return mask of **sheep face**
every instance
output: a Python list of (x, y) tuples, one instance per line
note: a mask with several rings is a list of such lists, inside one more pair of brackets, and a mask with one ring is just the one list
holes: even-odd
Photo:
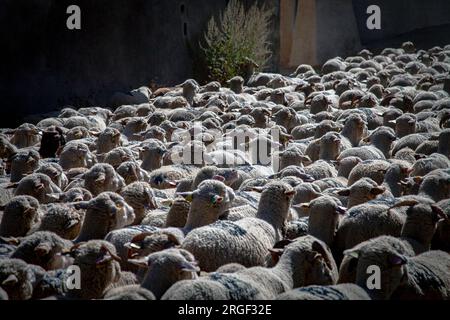
[(369, 178), (363, 178), (355, 183), (349, 188), (338, 191), (338, 195), (343, 196), (348, 196), (348, 208), (350, 208), (369, 201), (375, 199), (379, 195), (385, 192), (385, 188), (379, 186), (376, 182)]
[(99, 134), (97, 141), (97, 149), (99, 153), (106, 153), (121, 145), (120, 139), (121, 137), (119, 130), (112, 128), (106, 128), (104, 131)]
[(338, 134), (334, 133), (327, 133), (327, 134), (323, 136), (320, 140), (320, 151), (319, 158), (325, 160), (336, 160), (342, 150), (341, 145), (341, 138)]
[(60, 188), (54, 184), (48, 176), (44, 174), (39, 173), (35, 173), (24, 178), (20, 181), (15, 193), (16, 196), (21, 195), (29, 195), (34, 197), (41, 203), (49, 203), (55, 200), (52, 194), (57, 194), (61, 193)]
[(141, 260), (135, 261), (135, 263), (147, 268), (146, 278), (143, 281), (142, 286), (153, 292), (158, 299), (160, 297), (175, 283), (182, 280), (191, 280), (197, 278), (197, 274), (200, 270), (192, 254), (185, 250), (181, 249), (169, 249), (161, 252), (156, 252)]
[(6, 237), (18, 237), (25, 236), (33, 226), (38, 224), (41, 218), (41, 214), (39, 210), (39, 202), (34, 198), (30, 196), (17, 196), (12, 199), (6, 204), (0, 226), (0, 235)]
[(21, 151), (17, 153), (12, 157), (11, 166), (11, 182), (17, 182), (27, 175), (33, 173), (38, 167), (40, 158), (39, 153), (33, 150), (27, 151)]
[(105, 241), (99, 240), (93, 240), (71, 248), (71, 254), (74, 259), (74, 265), (80, 266), (81, 272), (81, 290), (69, 290), (69, 294), (81, 299), (98, 299), (102, 297), (108, 286), (118, 281), (120, 277), (120, 267), (119, 263), (120, 259), (117, 255), (115, 247), (111, 244)]
[(124, 179), (119, 175), (117, 174), (112, 166), (108, 164), (102, 163), (94, 166), (84, 175), (85, 181), (85, 186), (94, 196), (106, 191), (116, 192), (122, 189), (125, 185)]
[(36, 173), (42, 173), (47, 175), (60, 189), (64, 189), (67, 185), (68, 183), (68, 179), (66, 175), (65, 175), (61, 166), (55, 163), (49, 163), (37, 169)]
[(340, 201), (332, 197), (326, 196), (322, 196), (311, 201), (308, 206), (309, 218), (309, 234), (318, 238), (326, 243), (331, 245), (340, 219), (340, 215), (345, 214), (346, 208), (341, 205)]
[[(379, 237), (366, 242), (356, 248), (345, 251), (344, 254), (352, 257), (357, 260), (356, 275), (356, 284), (366, 289), (373, 299), (388, 299), (401, 282), (406, 272), (405, 265), (407, 261), (406, 255), (408, 251), (402, 241), (398, 239), (390, 237)], [(380, 268), (381, 272), (381, 289), (371, 289), (367, 288), (367, 283), (368, 277), (372, 274), (367, 272), (371, 266), (376, 266)]]
[(191, 229), (209, 224), (215, 222), (230, 206), (235, 197), (234, 191), (223, 183), (216, 180), (204, 180), (198, 187), (198, 189), (193, 192), (178, 193), (187, 200), (192, 202), (186, 224), (187, 229)]
[[(311, 236), (305, 236), (288, 245), (283, 249), (281, 249), (282, 254), (278, 263), (281, 265), (286, 262), (293, 266), (294, 272), (292, 276), (293, 280), (293, 288), (311, 285), (331, 285), (336, 283), (338, 278), (338, 270), (330, 250), (328, 246), (323, 242)], [(279, 250), (276, 250), (277, 254), (280, 254)]]
[(116, 170), (118, 174), (124, 178), (126, 184), (128, 185), (134, 182), (141, 181), (149, 181), (149, 177), (147, 173), (142, 169), (140, 168), (138, 163), (133, 161), (129, 161), (122, 163)]
[(22, 239), (21, 242), (11, 257), (17, 259), (21, 259), (30, 264), (36, 265), (40, 266), (46, 270), (52, 269), (52, 266), (55, 266), (54, 261), (55, 256), (60, 253), (65, 249), (69, 249), (70, 242), (64, 240), (52, 232), (39, 231)]
[(90, 151), (87, 145), (82, 143), (74, 142), (70, 142), (64, 147), (60, 155), (60, 159), (59, 163), (63, 169), (67, 170), (73, 168), (80, 168), (78, 167), (86, 168), (90, 168), (95, 164), (96, 160), (94, 155)]
[(17, 259), (0, 259), (0, 287), (7, 293), (10, 300), (27, 300), (32, 297), (34, 278), (35, 278), (33, 273), (26, 263), (21, 260)]
[(31, 124), (27, 124), (25, 123), (18, 127), (14, 132), (14, 134), (11, 140), (11, 141), (16, 147), (20, 148), (24, 148), (33, 146), (39, 143), (40, 139), (41, 133), (38, 128)]
[(173, 235), (169, 232), (159, 231), (158, 232), (148, 233), (143, 233), (136, 236), (129, 242), (125, 244), (128, 253), (127, 255), (129, 259), (141, 259), (153, 253), (165, 250), (180, 245), (179, 240)]

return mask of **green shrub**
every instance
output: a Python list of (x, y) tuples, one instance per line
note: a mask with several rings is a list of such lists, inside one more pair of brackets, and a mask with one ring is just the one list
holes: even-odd
[(204, 45), (201, 45), (207, 67), (210, 80), (214, 80), (224, 83), (231, 78), (238, 75), (245, 77), (245, 67), (249, 59), (253, 60), (261, 70), (265, 68), (271, 56), (270, 44), (269, 40), (271, 20), (274, 11), (267, 9), (265, 5), (260, 7), (256, 3), (246, 10), (239, 0), (231, 0), (219, 17), (218, 22), (213, 16), (209, 21), (207, 29), (204, 36)]

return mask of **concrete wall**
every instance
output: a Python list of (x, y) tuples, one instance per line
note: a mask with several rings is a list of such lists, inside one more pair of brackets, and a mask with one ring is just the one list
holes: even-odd
[[(149, 84), (153, 80), (160, 84), (172, 85), (194, 76), (198, 53), (198, 43), (211, 16), (220, 12), (228, 4), (227, 0), (40, 0), (0, 0), (0, 26), (4, 32), (1, 49), (7, 58), (2, 61), (0, 84), (2, 103), (0, 107), (0, 126), (16, 126), (20, 117), (27, 114), (47, 112), (68, 104), (80, 106), (94, 105), (106, 105), (112, 92), (123, 91)], [(72, 4), (80, 5), (82, 29), (73, 31), (66, 28), (66, 8)], [(275, 16), (273, 41), (278, 49), (279, 34), (276, 30), (278, 24)], [(277, 49), (271, 63), (272, 68), (278, 65)], [(276, 8), (279, 0), (262, 0)], [(246, 0), (247, 5), (257, 0)]]
[[(426, 49), (435, 45), (444, 45), (450, 43), (450, 0), (432, 0), (428, 1), (418, 0), (281, 0), (281, 17), (286, 18), (280, 21), (281, 43), (281, 53), (280, 62), (283, 69), (287, 71), (293, 69), (301, 63), (307, 63), (313, 65), (320, 65), (330, 58), (336, 56), (346, 56), (354, 54), (364, 47), (375, 50), (390, 46), (397, 47), (404, 41), (412, 40), (416, 43), (417, 47)], [(369, 16), (366, 11), (370, 5), (378, 5), (381, 10), (381, 30), (369, 30), (365, 24)]]

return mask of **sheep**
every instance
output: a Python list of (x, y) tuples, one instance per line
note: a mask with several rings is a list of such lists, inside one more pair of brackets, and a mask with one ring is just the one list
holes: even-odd
[(67, 141), (69, 142), (75, 140), (85, 139), (90, 137), (91, 136), (91, 132), (86, 128), (81, 126), (77, 127), (75, 127), (67, 131), (66, 136)]
[(116, 254), (114, 246), (106, 241), (100, 240), (92, 240), (73, 247), (70, 253), (74, 260), (74, 265), (79, 267), (81, 278), (80, 289), (75, 289), (68, 288), (65, 297), (72, 299), (82, 299), (82, 300), (102, 298), (109, 286), (120, 279), (120, 266), (118, 262), (120, 259)]
[(385, 203), (368, 202), (354, 207), (348, 210), (346, 214), (341, 221), (337, 230), (333, 247), (336, 254), (337, 260), (344, 250), (349, 249), (364, 241), (383, 235), (389, 235), (399, 237), (403, 226), (406, 220), (406, 216), (397, 210), (393, 210), (394, 207), (398, 208), (402, 206), (408, 206), (412, 202), (405, 200), (400, 200), (392, 206)]
[(96, 162), (95, 155), (92, 154), (87, 145), (76, 141), (71, 141), (65, 145), (60, 154), (59, 163), (64, 170), (67, 170), (73, 168), (82, 167), (89, 168), (93, 166)]
[(368, 294), (364, 289), (357, 285), (348, 283), (343, 283), (345, 284), (341, 284), (330, 286), (309, 286), (292, 290), (279, 295), (275, 298), (278, 300), (360, 300), (371, 300)]
[(62, 127), (56, 126), (46, 128), (43, 132), (39, 149), (39, 153), (42, 158), (55, 158), (58, 151), (61, 148), (65, 145), (66, 141)]
[(40, 173), (35, 173), (25, 177), (19, 182), (17, 187), (14, 192), (15, 196), (23, 195), (27, 195), (32, 196), (38, 200), (42, 204), (54, 202), (54, 197), (52, 197), (52, 194), (57, 193), (57, 194), (62, 193), (60, 189), (47, 175)]
[[(200, 184), (197, 190), (190, 192), (180, 193), (179, 195), (184, 197), (191, 202), (185, 223), (182, 229), (171, 228), (163, 229), (159, 229), (155, 227), (144, 225), (135, 226), (110, 232), (106, 237), (107, 240), (114, 244), (121, 254), (124, 252), (125, 244), (130, 241), (139, 234), (148, 232), (152, 233), (158, 230), (166, 231), (172, 234), (170, 239), (176, 238), (179, 244), (187, 233), (194, 229), (217, 221), (229, 207), (234, 198), (234, 193), (229, 187), (225, 186), (222, 182), (213, 180), (206, 180)], [(173, 207), (169, 212), (170, 216), (177, 215), (179, 207)], [(169, 217), (168, 221), (173, 221), (174, 217)], [(151, 211), (149, 215), (154, 214)], [(181, 208), (185, 211), (184, 207)]]
[(407, 217), (401, 232), (401, 239), (409, 243), (416, 255), (430, 250), (431, 244), (438, 222), (440, 218), (446, 218), (445, 214), (437, 205), (427, 205), (417, 204), (417, 205), (410, 206), (406, 212)]
[[(402, 241), (391, 237), (380, 237), (368, 241), (362, 246), (357, 249), (347, 251), (346, 254), (354, 256), (357, 260), (356, 271), (356, 283), (365, 289), (372, 299), (448, 299), (448, 295), (450, 284), (449, 280), (450, 258), (449, 254), (441, 251), (431, 251), (412, 257)], [(371, 289), (367, 288), (367, 267), (370, 265), (376, 265), (380, 268), (383, 275), (380, 289)]]
[(423, 179), (421, 183), (419, 188), (418, 195), (426, 198), (431, 199), (436, 202), (446, 199), (450, 197), (450, 169), (437, 169), (427, 174)]
[(108, 290), (104, 296), (104, 300), (156, 300), (156, 298), (152, 292), (144, 288), (139, 286), (135, 286), (131, 285), (132, 286), (124, 286), (115, 288)]
[(448, 143), (450, 136), (450, 129), (446, 129), (441, 132), (439, 136), (439, 143), (437, 152), (444, 155), (448, 157), (450, 157), (450, 146), (449, 148)]
[(124, 147), (118, 147), (114, 149), (105, 154), (102, 162), (109, 164), (113, 167), (116, 168), (122, 163), (125, 161), (131, 161), (135, 160), (136, 155), (135, 154), (130, 148)]
[(11, 143), (13, 144), (18, 148), (25, 148), (34, 146), (39, 143), (41, 139), (40, 134), (41, 134), (38, 128), (33, 125), (28, 123), (24, 123), (14, 130), (13, 136), (11, 139)]
[(42, 215), (39, 206), (38, 200), (30, 196), (17, 196), (13, 198), (7, 203), (3, 209), (3, 214), (0, 225), (0, 236), (5, 237), (20, 237), (24, 236), (34, 227), (39, 223)]
[(112, 230), (119, 229), (131, 224), (134, 220), (135, 216), (133, 208), (127, 204), (123, 198), (119, 195), (111, 192), (104, 192), (91, 200), (74, 203), (75, 208), (86, 210), (85, 217), (79, 234), (75, 241), (78, 242), (86, 241), (96, 239), (102, 239)]
[(157, 208), (157, 206), (154, 193), (148, 183), (144, 182), (135, 182), (131, 184), (123, 188), (123, 189), (120, 193), (126, 202), (134, 209), (135, 219), (132, 224), (140, 224), (145, 215), (146, 210), (152, 210)]
[(5, 136), (1, 135), (0, 136), (0, 158), (8, 159), (18, 152), (18, 148), (11, 143)]
[(350, 186), (360, 179), (364, 177), (370, 178), (379, 184), (383, 184), (382, 183), (384, 179), (384, 175), (388, 169), (391, 164), (385, 160), (367, 160), (360, 163), (353, 168), (350, 173), (348, 179), (348, 186)]
[(45, 163), (40, 166), (35, 172), (38, 173), (42, 173), (47, 175), (59, 188), (63, 190), (67, 187), (68, 183), (68, 179), (64, 172), (62, 168), (59, 164), (48, 162), (50, 163)]
[(83, 188), (71, 188), (65, 192), (60, 195), (59, 196), (59, 200), (64, 203), (68, 203), (84, 201), (88, 201), (92, 199), (93, 197), (90, 191), (87, 190)]
[(72, 245), (71, 241), (64, 240), (54, 233), (45, 231), (38, 231), (22, 239), (16, 249), (11, 256), (12, 259), (20, 259), (30, 264), (37, 265), (47, 270), (58, 268), (57, 260), (56, 256), (65, 250), (69, 249)]
[(327, 178), (337, 177), (337, 172), (333, 165), (332, 165), (327, 162), (322, 160), (318, 160), (304, 168), (304, 171), (306, 175), (311, 177), (316, 180), (319, 180)]
[(88, 170), (84, 175), (84, 181), (83, 186), (92, 193), (92, 195), (96, 196), (103, 192), (109, 191), (112, 192), (118, 192), (125, 186), (125, 182), (123, 178), (119, 175), (116, 172), (112, 166), (106, 163), (101, 163), (95, 165)]
[[(205, 166), (198, 171), (194, 178), (192, 182), (191, 188), (196, 189), (199, 185), (202, 182), (209, 179), (215, 179), (221, 181), (228, 186), (234, 186), (237, 184), (238, 180), (242, 180), (241, 177), (240, 171), (235, 169), (222, 168), (218, 168), (215, 166)], [(177, 187), (177, 192), (179, 189), (177, 185)]]
[(11, 176), (10, 181), (14, 183), (14, 182), (18, 182), (24, 177), (32, 173), (38, 168), (39, 164), (40, 156), (38, 152), (34, 150), (28, 150), (30, 151), (22, 150), (24, 151), (19, 150), (16, 154), (11, 157)]
[(98, 153), (103, 154), (107, 153), (112, 150), (120, 146), (121, 144), (121, 135), (119, 130), (112, 128), (107, 127), (104, 131), (103, 131), (99, 134), (96, 142), (97, 150)]
[(150, 177), (146, 171), (142, 169), (138, 163), (134, 161), (126, 161), (119, 165), (119, 166), (116, 170), (116, 171), (124, 180), (126, 185), (128, 185), (134, 182), (140, 181), (149, 182)]
[(308, 203), (312, 200), (321, 196), (321, 191), (319, 187), (311, 183), (302, 183), (297, 186), (294, 189), (296, 193), (295, 194), (292, 201), (293, 205), (298, 204), (304, 203)]
[(397, 140), (394, 144), (392, 151), (392, 155), (394, 155), (399, 151), (404, 148), (408, 147), (412, 149), (413, 150), (417, 149), (418, 146), (428, 139), (427, 135), (426, 134), (418, 133), (413, 133), (415, 134), (410, 134), (403, 137)]
[(181, 299), (185, 300), (214, 299), (240, 300), (273, 299), (278, 295), (293, 288), (314, 284), (321, 284), (326, 285), (335, 283), (337, 279), (337, 268), (328, 247), (321, 241), (311, 236), (305, 236), (288, 245), (283, 249), (277, 249), (276, 254), (281, 256), (278, 262), (273, 268), (257, 267), (245, 268), (232, 273), (221, 273), (215, 272), (195, 280), (184, 280), (176, 283), (162, 296), (162, 300), (176, 300)]
[[(320, 138), (319, 156), (318, 159), (327, 160), (336, 160), (343, 151), (352, 147), (348, 139), (334, 132), (329, 132)], [(311, 159), (316, 158), (310, 156)], [(308, 156), (307, 152), (305, 152)]]
[(362, 117), (358, 114), (354, 114), (349, 116), (345, 121), (344, 127), (341, 132), (342, 136), (346, 137), (350, 142), (353, 147), (357, 147), (361, 141), (367, 134), (367, 127), (366, 123)]
[(362, 178), (349, 187), (338, 191), (337, 193), (338, 195), (348, 197), (347, 207), (351, 208), (357, 205), (362, 204), (374, 199), (378, 196), (383, 194), (387, 190), (383, 187), (380, 187), (376, 182), (369, 178)]
[(80, 231), (83, 217), (84, 215), (80, 212), (71, 206), (63, 204), (50, 204), (42, 207), (42, 209), (45, 213), (41, 219), (39, 226), (37, 229), (39, 231), (46, 231), (53, 232), (62, 238), (70, 240), (75, 239), (78, 235)]
[(354, 157), (351, 156), (336, 160), (337, 168), (338, 172), (337, 173), (338, 177), (342, 177), (348, 179), (350, 173), (353, 168), (357, 165), (363, 161), (358, 157)]
[(424, 176), (433, 171), (437, 169), (445, 169), (450, 167), (450, 161), (447, 157), (443, 155), (438, 153), (434, 153), (434, 154), (422, 159), (417, 160), (412, 167), (411, 176)]
[(130, 260), (133, 262), (147, 269), (146, 275), (140, 286), (152, 292), (157, 299), (160, 299), (171, 286), (179, 281), (190, 279), (195, 279), (199, 270), (193, 255), (187, 251), (182, 249), (167, 249), (163, 251), (153, 253), (144, 258)]
[(160, 168), (163, 164), (163, 158), (167, 151), (166, 146), (158, 140), (152, 139), (146, 141), (141, 147), (141, 157), (142, 161), (141, 168), (145, 170), (150, 171)]
[(176, 187), (176, 181), (180, 180), (187, 177), (195, 175), (199, 170), (199, 168), (189, 165), (173, 165), (171, 166), (165, 166), (159, 169), (155, 170), (150, 173), (150, 184), (152, 188), (161, 189), (168, 189)]
[[(267, 250), (273, 246), (277, 241), (281, 239), (282, 228), (289, 212), (289, 206), (295, 191), (289, 186), (283, 183), (277, 182), (272, 182), (266, 186), (262, 193), (258, 208), (256, 218), (247, 218), (234, 222), (219, 221), (209, 226), (202, 227), (195, 229), (188, 234), (182, 243), (182, 247), (192, 253), (199, 261), (199, 265), (203, 271), (211, 271), (227, 263), (234, 262), (247, 266), (263, 265)], [(240, 248), (231, 251), (229, 247), (223, 245), (226, 243), (232, 243), (234, 248)], [(216, 259), (212, 260), (206, 257), (216, 251)]]
[(340, 216), (346, 213), (346, 208), (342, 206), (339, 200), (328, 196), (322, 196), (313, 200), (307, 205), (302, 206), (307, 209), (309, 219), (309, 223), (308, 233), (313, 236), (321, 240), (329, 246), (331, 246), (333, 242), (334, 236), (339, 224)]
[(0, 259), (0, 288), (4, 290), (7, 294), (10, 300), (26, 300), (31, 299), (33, 292), (34, 276), (32, 271), (29, 267), (23, 260), (17, 259)]

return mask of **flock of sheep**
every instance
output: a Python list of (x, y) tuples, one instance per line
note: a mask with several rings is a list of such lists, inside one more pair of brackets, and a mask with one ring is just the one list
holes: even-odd
[[(35, 124), (26, 123), (15, 129), (0, 129), (0, 300), (53, 299), (107, 299), (111, 300), (198, 299), (326, 299), (450, 299), (450, 46), (418, 50), (408, 41), (399, 48), (387, 48), (377, 55), (367, 50), (345, 59), (339, 57), (328, 60), (320, 70), (301, 64), (291, 76), (255, 72), (247, 79), (231, 78), (227, 89), (215, 81), (202, 86), (191, 79), (176, 87), (152, 90), (143, 87), (126, 94), (115, 94), (111, 103), (114, 109), (95, 107), (76, 109), (69, 106)], [(73, 265), (80, 271), (79, 287), (67, 285)]]

